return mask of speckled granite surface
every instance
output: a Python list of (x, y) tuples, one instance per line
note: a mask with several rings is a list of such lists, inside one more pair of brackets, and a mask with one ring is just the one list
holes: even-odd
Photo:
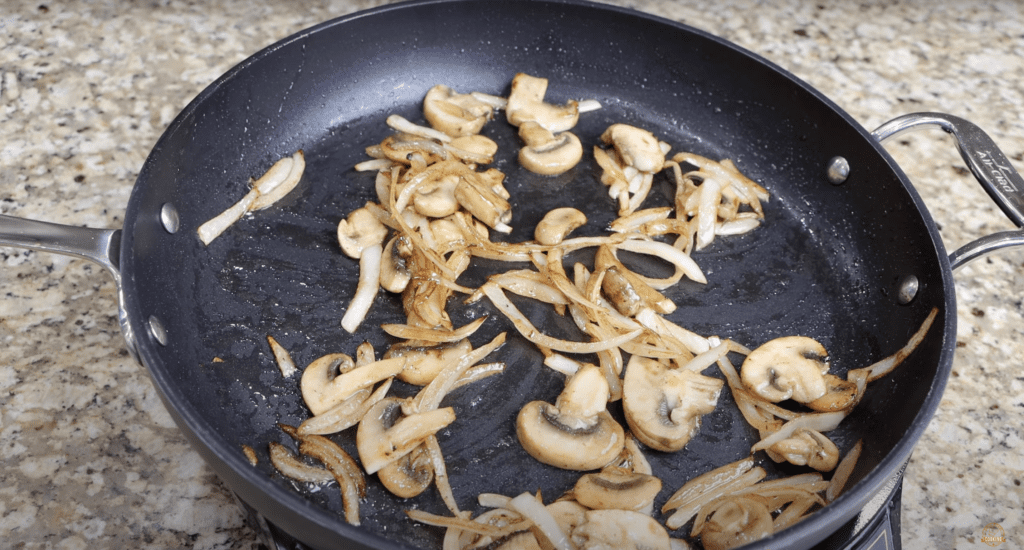
[[(108, 275), (91, 263), (0, 247), (0, 548), (158, 548), (239, 549), (259, 546), (231, 498), (174, 427), (145, 374), (126, 353), (117, 325), (114, 287)], [(307, 26), (373, 4), (365, 1), (306, 2), (232, 1), (223, 2), (65, 3), (7, 1), (0, 4), (0, 213), (95, 227), (119, 227), (133, 181), (150, 147), (177, 112), (208, 83), (256, 50)], [(1024, 7), (1015, 2), (763, 2), (723, 0), (710, 10), (704, 2), (660, 0), (620, 3), (697, 26), (763, 55), (817, 87), (869, 129), (906, 111), (938, 110), (966, 117), (989, 131), (1019, 168), (1024, 165)], [(959, 315), (957, 355), (944, 400), (908, 467), (904, 491), (903, 540), (906, 548), (990, 548), (979, 539), (986, 524), (999, 523), (1008, 538), (1001, 548), (1024, 547), (1024, 348), (1022, 252), (1007, 251), (969, 265), (956, 274)], [(912, 134), (888, 146), (923, 195), (950, 250), (982, 234), (1011, 227), (968, 175), (951, 142), (940, 132)]]

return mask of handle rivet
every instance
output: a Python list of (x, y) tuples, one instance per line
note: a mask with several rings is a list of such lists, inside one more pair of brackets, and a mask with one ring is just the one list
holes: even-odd
[(898, 302), (902, 305), (907, 305), (915, 298), (920, 288), (920, 284), (918, 278), (912, 274), (903, 279), (899, 286), (897, 298)]
[(169, 203), (165, 203), (162, 207), (160, 213), (160, 218), (163, 226), (169, 233), (173, 234), (177, 232), (179, 228), (180, 220), (178, 212), (174, 206)]
[(168, 338), (167, 333), (161, 321), (155, 316), (150, 316), (148, 320), (148, 326), (151, 336), (161, 345), (166, 346), (168, 342)]
[(829, 161), (826, 170), (826, 175), (830, 183), (834, 185), (839, 185), (845, 182), (849, 176), (850, 172), (850, 167), (849, 163), (844, 157), (836, 156)]

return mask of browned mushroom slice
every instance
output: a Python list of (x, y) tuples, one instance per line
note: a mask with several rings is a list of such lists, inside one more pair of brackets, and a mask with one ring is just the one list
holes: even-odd
[(625, 510), (590, 510), (585, 513), (585, 522), (572, 531), (571, 539), (578, 550), (602, 550), (607, 549), (628, 550), (670, 550), (671, 542), (667, 531), (655, 520), (649, 516), (640, 512)]
[(671, 369), (657, 360), (634, 355), (627, 365), (623, 385), (623, 410), (627, 421), (633, 433), (641, 442), (655, 449), (669, 452), (681, 450), (699, 429), (701, 416), (714, 410), (723, 384), (721, 380), (687, 370)]
[(583, 149), (580, 140), (573, 133), (566, 131), (555, 134), (535, 122), (527, 121), (522, 124), (519, 129), (519, 135), (526, 145), (520, 150), (518, 158), (521, 165), (531, 172), (542, 175), (556, 175), (564, 173), (576, 165), (582, 159)]
[(454, 137), (475, 134), (479, 133), (486, 122), (491, 119), (494, 109), (492, 105), (477, 98), (470, 94), (460, 94), (445, 85), (436, 85), (427, 92), (423, 105), (424, 116), (432, 127)]
[(773, 533), (772, 517), (768, 509), (767, 499), (756, 495), (746, 495), (742, 496), (726, 499), (712, 511), (699, 534), (705, 550), (726, 550), (767, 537)]
[(601, 137), (603, 142), (613, 146), (625, 165), (633, 167), (638, 171), (650, 173), (658, 172), (664, 167), (665, 159), (665, 151), (659, 140), (649, 131), (624, 124), (613, 124), (607, 128)]
[(452, 343), (442, 343), (407, 341), (392, 346), (384, 357), (406, 357), (408, 361), (406, 367), (397, 377), (408, 383), (422, 386), (427, 384), (435, 378), (447, 365), (455, 362), (472, 350), (472, 345), (466, 338)]
[(539, 401), (529, 402), (519, 413), (516, 426), (518, 438), (526, 451), (532, 456), (543, 463), (566, 469), (577, 470), (590, 470), (600, 468), (616, 458), (625, 444), (623, 429), (611, 416), (606, 409), (609, 392), (608, 384), (600, 370), (592, 365), (587, 365), (569, 378), (555, 405)]
[(653, 507), (654, 499), (662, 487), (661, 480), (653, 475), (635, 473), (625, 468), (617, 467), (605, 467), (602, 471), (581, 476), (573, 488), (572, 494), (580, 504), (592, 509), (613, 509), (638, 511), (649, 515)]
[(300, 384), (303, 399), (314, 415), (321, 414), (342, 402), (357, 391), (375, 384), (380, 381), (398, 374), (405, 364), (405, 358), (395, 358), (378, 361), (356, 368), (350, 356), (343, 354), (328, 354), (313, 361), (303, 372)]
[(411, 498), (420, 494), (430, 486), (434, 478), (434, 472), (429, 452), (425, 446), (420, 445), (407, 455), (386, 465), (377, 472), (379, 480), (393, 494), (402, 498)]
[(546, 245), (556, 245), (560, 243), (573, 231), (586, 223), (587, 219), (585, 214), (577, 209), (569, 207), (551, 209), (535, 227), (534, 234), (536, 242)]
[(512, 80), (510, 93), (505, 110), (507, 119), (511, 124), (518, 127), (525, 122), (532, 121), (552, 132), (560, 132), (568, 130), (575, 126), (578, 119), (579, 111), (578, 102), (571, 100), (564, 106), (553, 105), (544, 102), (548, 83), (548, 79), (535, 77), (520, 72)]
[(828, 371), (829, 367), (827, 351), (821, 344), (811, 338), (800, 336), (789, 336), (772, 340), (753, 350), (742, 363), (740, 375), (744, 385), (753, 392), (769, 402), (778, 402), (790, 399), (803, 403), (811, 402), (825, 395), (827, 390), (824, 376)]
[(426, 438), (454, 421), (455, 417), (453, 409), (449, 407), (408, 415), (402, 414), (402, 399), (391, 397), (379, 402), (369, 410), (359, 425), (356, 436), (356, 443), (360, 458), (367, 473), (375, 473), (388, 464), (403, 457), (424, 442)]
[(766, 450), (768, 455), (777, 462), (785, 461), (795, 465), (807, 466), (822, 472), (832, 471), (839, 462), (839, 450), (831, 440), (816, 430), (810, 429), (803, 429), (795, 432), (792, 436), (775, 443)]

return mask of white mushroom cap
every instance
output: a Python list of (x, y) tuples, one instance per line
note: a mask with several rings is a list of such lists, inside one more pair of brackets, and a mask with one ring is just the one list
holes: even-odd
[(670, 550), (671, 546), (670, 538), (664, 527), (651, 517), (639, 512), (623, 510), (590, 510), (585, 513), (586, 521), (573, 531), (571, 539), (578, 550)]
[(634, 355), (628, 363), (623, 384), (623, 408), (626, 419), (634, 435), (643, 443), (657, 450), (671, 452), (681, 450), (699, 429), (700, 417), (713, 411), (724, 383), (718, 379), (705, 376), (689, 370), (671, 369), (657, 360)]
[(713, 511), (701, 530), (701, 542), (706, 550), (726, 550), (740, 546), (749, 542), (760, 540), (772, 534), (774, 530), (772, 519), (765, 498), (755, 495), (747, 495), (726, 500)]
[(564, 391), (559, 397), (555, 406), (539, 401), (529, 402), (520, 412), (517, 418), (517, 435), (525, 450), (539, 461), (557, 467), (574, 470), (590, 470), (600, 468), (615, 459), (624, 447), (625, 437), (623, 429), (611, 416), (606, 409), (609, 392), (608, 384), (600, 370), (592, 365), (586, 365), (570, 378)]
[(573, 494), (578, 503), (591, 509), (608, 509), (631, 510), (649, 514), (652, 509), (654, 500), (662, 486), (661, 480), (653, 475), (639, 474), (622, 467), (606, 467), (602, 471), (581, 476), (573, 488)]
[(436, 85), (426, 93), (423, 104), (424, 116), (432, 127), (454, 137), (477, 134), (493, 114), (493, 107), (488, 103), (476, 98), (471, 94), (459, 94), (447, 86), (443, 85)]
[(587, 222), (586, 214), (577, 209), (569, 207), (551, 209), (537, 225), (534, 232), (535, 239), (538, 243), (546, 245), (555, 245), (561, 243), (567, 235)]
[(582, 159), (583, 149), (580, 140), (573, 133), (566, 131), (555, 134), (533, 121), (528, 121), (520, 125), (519, 135), (527, 145), (519, 151), (519, 161), (522, 166), (535, 173), (543, 175), (556, 175), (564, 173), (576, 165)]
[(380, 482), (393, 494), (402, 498), (412, 498), (422, 493), (432, 482), (434, 478), (434, 468), (428, 450), (425, 445), (419, 445), (411, 452), (403, 457), (388, 464), (377, 472)]
[(631, 166), (642, 172), (652, 173), (660, 171), (664, 167), (665, 157), (663, 149), (659, 141), (651, 132), (625, 124), (612, 124), (601, 136), (602, 141), (613, 146), (627, 166)]
[(402, 416), (402, 399), (391, 397), (380, 401), (370, 409), (359, 424), (356, 435), (356, 443), (360, 458), (367, 473), (375, 473), (388, 464), (403, 457), (411, 452), (429, 437), (455, 420), (454, 410), (449, 407)]
[(830, 439), (816, 430), (808, 429), (799, 430), (790, 437), (774, 444), (768, 450), (767, 454), (774, 460), (778, 462), (785, 461), (795, 465), (808, 466), (816, 470), (824, 472), (832, 471), (837, 465), (840, 457), (838, 448)]
[(741, 379), (744, 385), (759, 396), (771, 402), (778, 402), (790, 399), (803, 403), (811, 402), (825, 395), (827, 391), (824, 375), (829, 371), (828, 354), (824, 347), (817, 341), (804, 336), (789, 336), (772, 340), (755, 349), (747, 356), (741, 368)]
[(520, 72), (513, 79), (510, 93), (505, 110), (508, 122), (517, 127), (525, 122), (532, 121), (552, 132), (560, 132), (568, 130), (575, 126), (578, 119), (579, 111), (578, 102), (570, 100), (562, 107), (543, 102), (548, 84), (548, 79), (535, 77)]

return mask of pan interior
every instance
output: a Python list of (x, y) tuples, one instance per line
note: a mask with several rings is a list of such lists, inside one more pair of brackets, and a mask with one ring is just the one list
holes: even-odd
[[(751, 348), (777, 336), (801, 333), (826, 345), (836, 374), (872, 363), (902, 346), (932, 307), (945, 307), (945, 286), (932, 231), (887, 158), (837, 108), (778, 69), (703, 33), (611, 8), (559, 3), (442, 2), (402, 6), (324, 24), (259, 53), (214, 84), (178, 117), (147, 160), (129, 206), (123, 266), (133, 319), (160, 318), (170, 337), (168, 345), (147, 344), (143, 354), (165, 399), (208, 452), (227, 464), (241, 464), (241, 445), (257, 450), (256, 490), (296, 495), (315, 505), (304, 511), (339, 533), (353, 534), (341, 521), (339, 491), (289, 482), (273, 470), (266, 453), (269, 441), (292, 444), (277, 423), (296, 425), (308, 416), (295, 379), (283, 379), (265, 341), (270, 334), (289, 350), (300, 368), (325, 353), (350, 353), (365, 339), (381, 353), (394, 341), (374, 326), (404, 320), (399, 297), (382, 294), (359, 332), (348, 334), (338, 325), (355, 288), (358, 264), (340, 253), (334, 233), (339, 220), (374, 197), (373, 174), (353, 172), (352, 165), (367, 158), (362, 150), (390, 133), (383, 120), (393, 112), (423, 124), (420, 102), (432, 85), (504, 95), (515, 72), (550, 78), (548, 100), (597, 99), (603, 108), (583, 115), (575, 131), (588, 151), (610, 123), (623, 122), (649, 129), (673, 149), (729, 160), (771, 192), (763, 226), (749, 235), (721, 238), (693, 256), (709, 278), (707, 286), (684, 281), (666, 293), (680, 307), (670, 318), (697, 333), (731, 338)], [(478, 345), (507, 330), (511, 341), (496, 355), (508, 365), (505, 373), (456, 391), (448, 399), (459, 419), (439, 434), (458, 504), (475, 512), (478, 492), (518, 493), (541, 490), (547, 501), (567, 490), (579, 475), (545, 466), (531, 459), (516, 442), (513, 418), (529, 400), (555, 400), (564, 378), (541, 364), (541, 356), (485, 300), (468, 306), (455, 298), (449, 310), (456, 327), (484, 314), (492, 317), (472, 340)], [(920, 349), (896, 373), (874, 384), (858, 410), (832, 435), (842, 451), (862, 437), (866, 450), (853, 481), (868, 477), (909, 431), (940, 376), (943, 335), (940, 321)], [(564, 205), (582, 209), (591, 221), (578, 234), (602, 234), (615, 213), (591, 156), (564, 176), (540, 177), (521, 169), (514, 158), (520, 141), (501, 115), (482, 131), (500, 144), (496, 168), (504, 171), (513, 206), (512, 241), (531, 239), (533, 226), (547, 210)], [(747, 455), (756, 437), (724, 390), (717, 410), (705, 418), (699, 435), (680, 453), (647, 453), (664, 486), (656, 507), (691, 476)], [(304, 149), (308, 165), (300, 186), (276, 206), (243, 218), (209, 246), (199, 243), (194, 229), (241, 198), (250, 179), (295, 150)], [(438, 548), (442, 530), (412, 523), (402, 513), (410, 507), (446, 512), (435, 490), (407, 502), (391, 496), (372, 477), (362, 513), (365, 530), (397, 543)], [(532, 319), (556, 337), (579, 337), (569, 321), (524, 298), (516, 301)], [(823, 177), (827, 161), (840, 154), (854, 167), (846, 184), (833, 186)], [(173, 203), (181, 213), (182, 231), (170, 235), (157, 223), (159, 208)], [(896, 304), (899, 281), (912, 273), (923, 289), (909, 307)], [(671, 205), (672, 183), (661, 173), (645, 206)], [(480, 261), (460, 282), (473, 286), (503, 264)], [(355, 456), (352, 430), (333, 438)], [(773, 476), (792, 471), (765, 461)], [(399, 384), (395, 393), (409, 396), (416, 388)], [(665, 267), (652, 262), (644, 267), (654, 273)]]

